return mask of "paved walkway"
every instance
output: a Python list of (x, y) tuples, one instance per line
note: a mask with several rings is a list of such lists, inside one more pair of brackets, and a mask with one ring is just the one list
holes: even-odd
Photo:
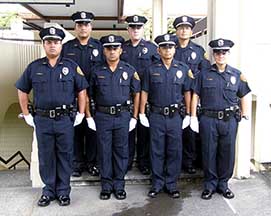
[(25, 216), (23, 215), (32, 216), (41, 215), (48, 216), (67, 216), (71, 215), (78, 216), (105, 216), (109, 215), (118, 216), (173, 216), (177, 215), (186, 216), (230, 216), (234, 215), (247, 216), (271, 216), (271, 173), (253, 173), (249, 179), (241, 180), (232, 179), (230, 182), (230, 187), (236, 195), (234, 199), (228, 200), (218, 194), (214, 194), (212, 199), (207, 201), (200, 198), (201, 190), (201, 183), (202, 179), (198, 178), (194, 179), (182, 179), (178, 186), (181, 191), (181, 198), (175, 200), (162, 193), (155, 199), (151, 199), (146, 196), (150, 186), (149, 184), (131, 184), (126, 186), (127, 195), (127, 199), (122, 201), (117, 200), (112, 196), (110, 200), (103, 201), (98, 198), (100, 190), (100, 186), (72, 186), (71, 205), (67, 207), (60, 207), (55, 200), (47, 207), (38, 207), (36, 203), (40, 195), (40, 189), (31, 188), (28, 171), (2, 171), (0, 174), (0, 216)]

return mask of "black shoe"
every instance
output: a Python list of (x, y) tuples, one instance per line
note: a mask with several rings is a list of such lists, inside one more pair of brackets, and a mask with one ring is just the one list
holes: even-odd
[(102, 190), (100, 193), (100, 199), (102, 200), (106, 200), (110, 199), (112, 191), (108, 190)]
[(72, 176), (75, 177), (81, 177), (82, 173), (80, 170), (75, 170), (72, 172)]
[(70, 197), (67, 195), (63, 195), (58, 197), (58, 202), (60, 206), (66, 206), (70, 205)]
[(230, 199), (234, 198), (234, 193), (228, 188), (224, 191), (223, 191), (219, 189), (217, 189), (217, 191), (218, 193), (224, 195), (222, 196), (228, 199)]
[(152, 189), (148, 192), (148, 196), (151, 198), (156, 198), (159, 192), (159, 191)]
[(202, 192), (201, 197), (203, 199), (208, 200), (212, 198), (213, 193), (214, 192), (207, 189), (206, 189)]
[(100, 172), (98, 168), (95, 166), (90, 166), (88, 169), (89, 174), (92, 176), (99, 176)]
[(114, 193), (114, 194), (116, 198), (116, 199), (121, 200), (126, 199), (126, 194), (125, 190), (116, 190)]
[(51, 201), (55, 200), (54, 199), (49, 197), (50, 196), (42, 195), (38, 201), (38, 206), (44, 207), (49, 205)]
[(189, 167), (186, 169), (187, 173), (191, 174), (195, 174), (196, 173), (196, 169), (192, 166), (190, 167)]
[(168, 195), (173, 198), (175, 199), (180, 198), (180, 192), (178, 190), (175, 190), (171, 191), (167, 191)]
[(151, 173), (149, 168), (147, 167), (141, 167), (143, 168), (139, 168), (140, 172), (144, 175), (150, 175), (150, 173)]

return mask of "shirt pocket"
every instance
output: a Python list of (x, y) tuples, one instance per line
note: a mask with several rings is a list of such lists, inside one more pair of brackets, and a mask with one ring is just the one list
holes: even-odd
[(48, 88), (48, 78), (45, 76), (34, 76), (32, 80), (33, 83), (33, 87), (34, 91), (42, 93), (43, 92)]
[(230, 83), (228, 83), (228, 84), (224, 89), (224, 96), (230, 103), (237, 104), (238, 102), (237, 92), (238, 88), (237, 84), (234, 84), (234, 85)]
[(100, 93), (100, 94), (105, 95), (109, 92), (109, 80), (107, 79), (101, 79), (101, 78), (97, 80), (97, 86)]
[(64, 92), (72, 92), (74, 89), (74, 80), (72, 76), (66, 76), (68, 75), (64, 76), (62, 75), (61, 79), (60, 77), (59, 79), (61, 87), (61, 90)]
[(130, 91), (130, 79), (124, 80), (121, 78), (120, 79), (120, 84), (122, 92), (122, 96), (124, 96), (129, 97)]
[(208, 101), (213, 100), (214, 100), (217, 98), (215, 97), (217, 93), (217, 86), (216, 81), (212, 79), (213, 80), (203, 80), (202, 89), (203, 87), (202, 97), (208, 100)]

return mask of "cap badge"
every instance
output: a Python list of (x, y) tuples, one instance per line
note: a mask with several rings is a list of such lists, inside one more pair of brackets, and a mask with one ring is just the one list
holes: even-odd
[(230, 80), (233, 85), (236, 83), (236, 77), (232, 76), (231, 76)]
[(224, 45), (224, 41), (221, 39), (219, 40), (218, 41), (218, 46), (220, 47)]
[(170, 39), (170, 35), (166, 34), (165, 36), (164, 34), (164, 39), (165, 41), (169, 41)]
[(128, 79), (128, 73), (127, 72), (123, 72), (122, 75), (123, 79), (126, 80)]
[(138, 22), (139, 18), (138, 20), (138, 16), (134, 16), (133, 19), (134, 22)]
[(62, 72), (65, 76), (66, 75), (69, 73), (69, 68), (67, 67), (63, 67)]
[(56, 29), (54, 28), (50, 28), (49, 31), (50, 34), (52, 35), (56, 34)]
[(183, 18), (182, 16), (182, 21), (185, 22), (187, 22), (187, 17), (185, 15)]
[(183, 73), (181, 70), (178, 70), (176, 73), (177, 78), (180, 79), (182, 77)]
[(99, 52), (97, 49), (94, 49), (92, 52), (92, 53), (96, 58), (98, 56)]
[(194, 60), (195, 60), (197, 56), (196, 52), (192, 52), (191, 54), (191, 58)]
[(148, 48), (146, 47), (145, 46), (142, 50), (142, 53), (145, 54), (148, 52)]
[(81, 18), (84, 19), (86, 18), (86, 13), (85, 12), (81, 12)]
[(115, 41), (115, 39), (113, 35), (112, 35), (110, 36), (109, 36), (108, 40), (110, 41), (108, 42), (112, 42), (111, 43)]

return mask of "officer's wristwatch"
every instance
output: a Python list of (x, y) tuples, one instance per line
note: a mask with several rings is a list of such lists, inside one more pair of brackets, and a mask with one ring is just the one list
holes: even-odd
[(242, 119), (249, 120), (249, 116), (248, 115), (244, 115), (243, 114)]

